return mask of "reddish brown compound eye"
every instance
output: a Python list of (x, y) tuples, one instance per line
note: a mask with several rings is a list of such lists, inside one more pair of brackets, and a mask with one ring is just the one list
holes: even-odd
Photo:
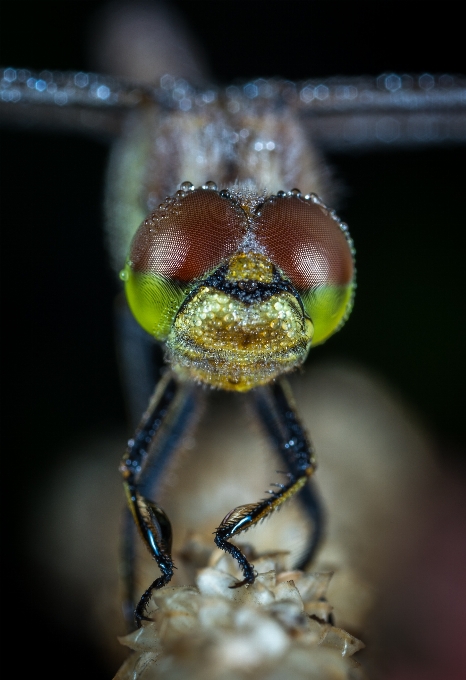
[(141, 274), (152, 274), (187, 283), (203, 275), (236, 252), (247, 229), (247, 221), (244, 213), (239, 206), (235, 206), (228, 197), (224, 197), (216, 191), (208, 189), (197, 189), (179, 193), (176, 197), (167, 199), (140, 227), (133, 240), (129, 260), (133, 272)]
[(305, 291), (323, 284), (346, 286), (352, 282), (354, 271), (353, 259), (350, 245), (338, 223), (323, 206), (307, 198), (295, 195), (272, 197), (261, 207), (260, 214), (255, 220), (256, 228), (255, 233), (257, 241), (274, 264), (279, 267), (299, 291)]

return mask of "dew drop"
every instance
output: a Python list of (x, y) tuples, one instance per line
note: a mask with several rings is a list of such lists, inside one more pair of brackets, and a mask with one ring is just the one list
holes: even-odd
[(119, 276), (120, 280), (125, 281), (126, 281), (129, 279), (129, 275), (127, 269), (126, 271), (126, 268), (119, 272)]

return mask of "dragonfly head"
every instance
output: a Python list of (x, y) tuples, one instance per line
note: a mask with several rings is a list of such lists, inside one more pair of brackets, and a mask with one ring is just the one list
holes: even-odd
[(130, 255), (123, 273), (129, 304), (138, 322), (157, 339), (166, 342), (167, 358), (181, 378), (191, 379), (224, 389), (246, 391), (293, 369), (304, 361), (311, 345), (322, 342), (340, 327), (349, 314), (354, 288), (354, 268), (352, 246), (344, 225), (313, 196), (303, 197), (297, 190), (268, 197), (249, 191), (243, 194), (235, 188), (219, 192), (210, 184), (200, 189), (189, 188), (168, 199), (143, 223), (133, 239)]

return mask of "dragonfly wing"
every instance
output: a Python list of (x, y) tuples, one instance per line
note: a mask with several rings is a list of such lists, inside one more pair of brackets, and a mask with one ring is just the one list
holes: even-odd
[(310, 81), (297, 84), (294, 96), (294, 105), (319, 147), (327, 151), (363, 150), (390, 147), (424, 146), (440, 144), (457, 144), (466, 142), (466, 77), (447, 75), (399, 75), (393, 74), (383, 74), (376, 78), (338, 78), (320, 82)]
[(151, 89), (115, 78), (91, 73), (46, 71), (35, 73), (25, 69), (4, 68), (0, 72), (0, 120), (7, 123), (32, 125), (60, 130), (73, 130), (80, 133), (112, 139), (120, 134), (128, 110), (136, 107), (153, 95)]

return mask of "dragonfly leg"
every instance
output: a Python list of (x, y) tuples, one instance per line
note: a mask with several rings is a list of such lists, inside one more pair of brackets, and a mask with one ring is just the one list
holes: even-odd
[[(238, 587), (248, 583), (253, 583), (255, 579), (254, 569), (240, 549), (228, 540), (253, 526), (260, 520), (264, 519), (292, 496), (304, 488), (315, 469), (315, 464), (313, 451), (305, 432), (294, 411), (286, 394), (286, 385), (281, 380), (270, 385), (258, 388), (256, 396), (259, 414), (263, 417), (267, 412), (266, 427), (268, 422), (273, 423), (274, 440), (288, 466), (287, 482), (278, 486), (277, 490), (270, 491), (268, 497), (257, 502), (237, 507), (223, 519), (215, 534), (215, 542), (218, 547), (230, 554), (236, 559), (243, 572), (244, 579), (230, 587)], [(269, 407), (264, 411), (266, 403)], [(272, 425), (267, 429), (271, 432)]]
[[(270, 392), (262, 389), (254, 390), (253, 395), (254, 406), (259, 418), (265, 429), (273, 445), (285, 463), (289, 466), (289, 450), (283, 444), (283, 428), (280, 413), (287, 410), (294, 410), (290, 403), (290, 399), (286, 397), (286, 392), (290, 389), (286, 387), (281, 396), (277, 394), (275, 399), (271, 398)], [(304, 553), (297, 564), (297, 568), (304, 569), (313, 559), (322, 539), (325, 517), (320, 498), (313, 479), (310, 479), (308, 483), (304, 485), (299, 493), (299, 499), (312, 523), (313, 529)], [(307, 438), (311, 458), (314, 462), (312, 446)], [(296, 421), (298, 426), (302, 430), (302, 426)]]
[[(164, 510), (146, 496), (160, 478), (167, 461), (179, 442), (191, 420), (195, 401), (193, 397), (194, 388), (180, 384), (168, 371), (162, 378), (159, 383), (134, 438), (130, 440), (120, 466), (129, 509), (135, 524), (144, 543), (161, 571), (161, 575), (149, 586), (140, 599), (134, 612), (136, 626), (140, 627), (142, 620), (148, 620), (145, 612), (153, 590), (162, 587), (172, 579), (174, 566), (171, 555), (172, 534), (170, 522)], [(128, 527), (126, 535), (124, 568), (128, 603), (134, 601), (134, 548), (131, 529)]]

